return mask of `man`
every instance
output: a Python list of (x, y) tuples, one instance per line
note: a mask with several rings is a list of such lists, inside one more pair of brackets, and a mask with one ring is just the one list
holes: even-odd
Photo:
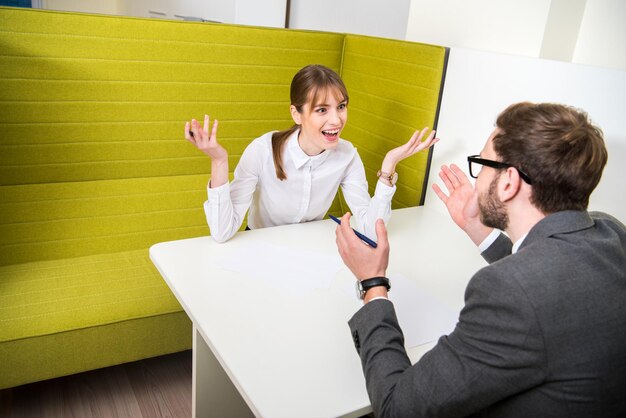
[(561, 105), (518, 103), (502, 112), (480, 155), (470, 157), (470, 175), (476, 178), (475, 187), (457, 166), (443, 167), (440, 176), (448, 190), (448, 195), (435, 185), (435, 192), (446, 205), (451, 217), (481, 249), (483, 257), (491, 264), (474, 274), (466, 289), (465, 302), (455, 329), (414, 365), (410, 365), (392, 303), (387, 298), (386, 270), (390, 251), (384, 222), (377, 223), (378, 248), (365, 246), (349, 228), (349, 213), (344, 216), (337, 230), (337, 245), (344, 262), (361, 282), (365, 304), (348, 322), (363, 365), (368, 391), (376, 417), (396, 416), (401, 417), (426, 416), (442, 417), (473, 416), (524, 417), (626, 417), (626, 227), (607, 214), (586, 212), (589, 196), (599, 181), (608, 156), (601, 131), (589, 122), (585, 113)]

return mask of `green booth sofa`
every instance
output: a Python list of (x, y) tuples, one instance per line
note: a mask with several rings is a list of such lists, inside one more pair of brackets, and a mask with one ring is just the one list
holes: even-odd
[[(191, 348), (191, 323), (148, 258), (148, 248), (154, 243), (209, 234), (203, 211), (210, 161), (182, 138), (185, 120), (200, 118), (206, 113), (220, 120), (219, 137), (230, 153), (231, 171), (248, 142), (267, 131), (289, 127), (289, 84), (298, 69), (313, 62), (329, 66), (342, 75), (350, 94), (349, 122), (343, 136), (359, 147), (372, 193), (376, 180), (375, 174), (386, 151), (408, 139), (413, 131), (424, 126), (435, 127), (447, 54), (444, 47), (345, 34), (55, 12), (0, 7), (0, 389)], [(393, 202), (394, 208), (420, 205), (430, 156), (424, 152), (400, 163), (398, 189)], [(330, 211), (338, 215), (346, 210), (339, 195)]]

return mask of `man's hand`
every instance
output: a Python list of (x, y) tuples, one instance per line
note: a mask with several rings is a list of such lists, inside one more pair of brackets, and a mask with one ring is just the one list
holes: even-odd
[(377, 248), (370, 247), (358, 238), (350, 226), (350, 214), (346, 213), (341, 219), (341, 223), (336, 230), (336, 241), (339, 252), (345, 264), (352, 272), (358, 280), (362, 280), (379, 276), (385, 276), (389, 257), (389, 246), (385, 224), (382, 219), (378, 219), (376, 224), (377, 244)]
[(446, 206), (449, 213), (454, 222), (464, 231), (477, 246), (488, 236), (492, 229), (483, 225), (480, 219), (480, 210), (478, 204), (478, 195), (474, 187), (465, 174), (458, 166), (451, 164), (450, 167), (443, 165), (439, 174), (448, 191), (449, 195), (446, 195), (437, 184), (433, 184), (433, 190)]

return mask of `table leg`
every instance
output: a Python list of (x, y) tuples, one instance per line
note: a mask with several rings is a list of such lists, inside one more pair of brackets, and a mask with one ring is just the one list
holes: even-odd
[(250, 410), (236, 388), (215, 357), (199, 332), (194, 325), (193, 332), (192, 410), (193, 418), (224, 417), (255, 417)]

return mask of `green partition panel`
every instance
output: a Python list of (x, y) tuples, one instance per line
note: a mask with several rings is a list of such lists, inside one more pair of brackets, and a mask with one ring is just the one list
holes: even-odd
[(0, 265), (36, 260), (72, 257), (150, 247), (155, 242), (209, 234), (202, 209), (210, 165), (209, 159), (183, 140), (184, 122), (193, 117), (201, 120), (205, 113), (220, 120), (219, 137), (229, 151), (231, 172), (248, 142), (266, 132), (291, 126), (289, 111), (289, 84), (296, 70), (314, 61), (340, 71), (344, 35), (215, 24), (0, 8), (0, 24), (0, 140)]
[[(446, 48), (362, 36), (212, 24), (114, 17), (4, 8), (0, 12), (0, 44), (4, 55), (0, 63), (0, 177), (0, 265), (143, 248), (160, 241), (208, 234), (201, 207), (210, 165), (208, 159), (181, 138), (183, 121), (207, 113), (220, 119), (219, 137), (229, 151), (231, 171), (248, 142), (264, 132), (289, 126), (288, 101), (289, 82), (297, 70), (308, 63), (321, 63), (341, 72), (351, 95), (349, 123), (343, 135), (357, 146), (365, 165), (371, 193), (376, 182), (375, 173), (386, 151), (406, 141), (414, 129), (435, 124)], [(392, 206), (402, 207), (420, 204), (428, 158), (425, 152), (400, 164), (398, 189)], [(348, 209), (335, 203), (330, 211), (338, 214)]]
[[(443, 47), (386, 39), (354, 35), (346, 35), (341, 75), (350, 93), (349, 121), (343, 135), (356, 146), (364, 163), (371, 195), (377, 181), (376, 174), (386, 153), (391, 149), (408, 141), (414, 131), (425, 127), (436, 128), (440, 97), (447, 58), (447, 49)], [(394, 209), (422, 205), (430, 159), (430, 152), (422, 152), (401, 162), (395, 170), (400, 174), (392, 205)]]

